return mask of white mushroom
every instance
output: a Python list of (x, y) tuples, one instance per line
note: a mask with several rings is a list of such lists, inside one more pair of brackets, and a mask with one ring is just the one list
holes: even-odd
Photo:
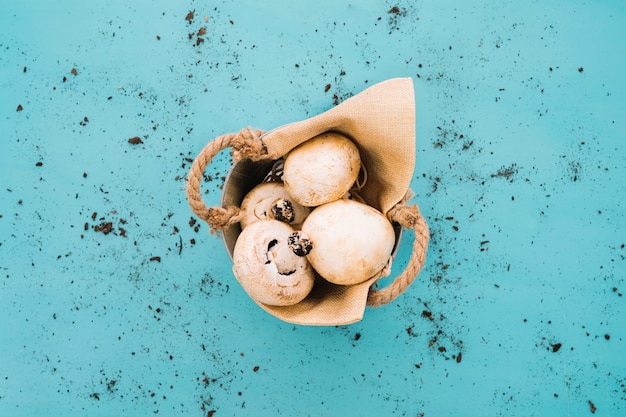
[(246, 228), (250, 224), (260, 220), (269, 219), (276, 219), (288, 223), (296, 229), (300, 228), (302, 223), (311, 210), (310, 208), (302, 206), (294, 201), (287, 193), (282, 182), (263, 182), (253, 188), (244, 198), (241, 204), (241, 209), (244, 214), (240, 222), (242, 229)]
[(382, 213), (368, 205), (356, 201), (345, 199), (341, 199), (315, 208), (307, 218), (302, 227), (302, 232), (312, 241), (313, 247), (307, 257), (314, 269), (325, 279), (335, 284), (346, 285), (358, 284), (370, 278), (381, 271), (389, 263), (395, 242), (395, 234), (392, 224)]
[(252, 223), (241, 232), (235, 244), (233, 255), (233, 270), (234, 274), (248, 295), (258, 302), (274, 306), (286, 306), (298, 303), (308, 295), (314, 284), (314, 271), (305, 256), (311, 248), (309, 241), (300, 238), (299, 232), (294, 232), (293, 228), (287, 224), (277, 220), (268, 219)]
[(287, 154), (284, 164), (283, 179), (287, 192), (295, 201), (304, 206), (314, 207), (336, 200), (344, 196), (354, 184), (359, 174), (361, 162), (358, 148), (351, 140), (344, 136), (333, 132), (327, 132), (302, 143)]

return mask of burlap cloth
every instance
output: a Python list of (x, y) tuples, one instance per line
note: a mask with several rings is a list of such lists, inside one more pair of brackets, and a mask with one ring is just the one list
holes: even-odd
[(353, 323), (362, 319), (366, 305), (376, 306), (384, 304), (394, 299), (409, 286), (424, 264), (428, 241), (428, 228), (416, 205), (411, 206), (405, 205), (415, 165), (415, 106), (413, 84), (411, 78), (395, 78), (377, 84), (346, 100), (332, 109), (311, 118), (283, 126), (265, 133), (248, 129), (235, 134), (218, 137), (203, 150), (195, 161), (190, 172), (187, 193), (188, 200), (194, 212), (209, 223), (212, 229), (226, 229), (238, 221), (239, 214), (237, 207), (206, 208), (201, 199), (199, 188), (203, 172), (212, 157), (225, 147), (232, 146), (235, 160), (246, 159), (256, 160), (275, 159), (282, 157), (299, 144), (324, 132), (333, 131), (343, 134), (357, 144), (361, 158), (367, 172), (367, 182), (359, 193), (366, 203), (383, 212), (391, 220), (416, 231), (416, 239), (413, 245), (413, 253), (407, 267), (388, 289), (378, 290), (371, 288), (380, 277), (388, 273), (388, 268), (367, 281), (356, 285), (342, 286), (329, 283), (322, 279), (317, 279), (312, 293), (298, 304), (286, 307), (278, 307), (257, 303), (268, 312), (286, 322), (308, 325), (337, 325)]

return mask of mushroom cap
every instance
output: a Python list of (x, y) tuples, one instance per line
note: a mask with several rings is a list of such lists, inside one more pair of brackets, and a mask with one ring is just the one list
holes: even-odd
[(235, 276), (249, 296), (258, 302), (274, 306), (286, 306), (295, 304), (301, 301), (308, 295), (312, 288), (315, 280), (314, 272), (306, 257), (297, 256), (289, 246), (289, 237), (294, 234), (294, 229), (286, 223), (271, 219), (267, 219), (252, 223), (242, 231), (236, 242), (233, 253), (233, 271)]
[(344, 196), (354, 184), (359, 174), (361, 162), (358, 148), (351, 140), (340, 134), (333, 132), (326, 132), (304, 142), (289, 152), (285, 158), (283, 174), (283, 178), (287, 192), (295, 201), (304, 206), (315, 207), (338, 199)]
[(240, 222), (242, 229), (244, 229), (250, 224), (260, 220), (268, 219), (275, 219), (287, 222), (296, 229), (300, 228), (302, 223), (311, 210), (295, 202), (288, 194), (282, 182), (263, 182), (254, 187), (244, 198), (240, 207), (244, 214)]
[(309, 261), (317, 273), (331, 283), (342, 285), (351, 285), (363, 282), (380, 272), (388, 263), (391, 257), (395, 242), (395, 234), (392, 224), (382, 213), (368, 205), (356, 201), (345, 199), (341, 199), (315, 208), (307, 218), (302, 227), (302, 232), (307, 235), (314, 247), (307, 256)]

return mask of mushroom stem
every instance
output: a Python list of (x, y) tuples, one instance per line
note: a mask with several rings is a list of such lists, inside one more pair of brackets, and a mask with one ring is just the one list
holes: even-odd
[(278, 273), (286, 276), (295, 273), (298, 266), (296, 260), (289, 251), (290, 247), (287, 245), (281, 244), (277, 239), (273, 239), (268, 243), (267, 250), (267, 259), (266, 264), (274, 264)]
[(306, 234), (300, 231), (296, 231), (288, 236), (288, 245), (291, 250), (298, 256), (302, 257), (308, 255), (313, 248), (313, 244)]
[(293, 206), (291, 202), (283, 198), (279, 198), (272, 203), (270, 209), (271, 215), (270, 213), (269, 217), (283, 222), (289, 223), (293, 222), (296, 216), (294, 210)]

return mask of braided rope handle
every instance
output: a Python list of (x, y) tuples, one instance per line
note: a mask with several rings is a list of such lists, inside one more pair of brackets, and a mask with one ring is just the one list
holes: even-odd
[(200, 188), (205, 169), (216, 155), (225, 148), (232, 147), (233, 160), (249, 159), (256, 161), (261, 160), (266, 151), (260, 137), (265, 131), (246, 128), (237, 133), (225, 134), (215, 138), (204, 147), (193, 162), (189, 172), (186, 193), (189, 205), (194, 213), (201, 219), (208, 223), (212, 232), (223, 230), (240, 221), (242, 214), (239, 207), (231, 206), (225, 208), (219, 207), (208, 208), (201, 197)]
[(412, 229), (415, 233), (415, 239), (412, 246), (412, 252), (407, 265), (403, 272), (399, 274), (390, 285), (382, 289), (378, 290), (371, 288), (367, 299), (367, 305), (371, 307), (379, 307), (392, 301), (405, 291), (409, 287), (421, 270), (425, 262), (429, 239), (430, 238), (428, 225), (422, 216), (417, 205), (410, 206), (400, 203), (395, 206), (387, 213), (387, 217), (392, 221), (398, 223), (405, 228)]
[[(201, 196), (200, 187), (206, 167), (219, 152), (227, 147), (231, 147), (234, 160), (249, 159), (255, 161), (262, 160), (266, 152), (265, 148), (260, 138), (265, 131), (247, 128), (235, 133), (222, 135), (217, 137), (203, 148), (194, 161), (189, 173), (186, 193), (189, 204), (193, 212), (201, 219), (208, 223), (212, 232), (223, 230), (240, 221), (243, 214), (239, 207), (231, 206), (225, 208), (219, 207), (207, 208)], [(429, 238), (429, 231), (428, 226), (417, 205), (409, 206), (403, 203), (399, 203), (386, 213), (389, 220), (396, 222), (405, 228), (414, 230), (415, 236), (409, 261), (404, 271), (388, 286), (379, 290), (371, 288), (367, 298), (367, 305), (371, 307), (378, 307), (393, 301), (409, 287), (421, 270), (425, 262)]]

